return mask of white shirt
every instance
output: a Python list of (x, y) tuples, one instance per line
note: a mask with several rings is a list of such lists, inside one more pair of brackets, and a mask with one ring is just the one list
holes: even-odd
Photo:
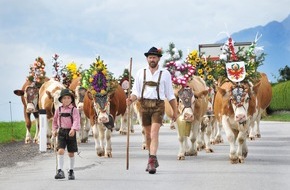
[[(156, 70), (152, 75), (148, 65), (147, 66), (146, 69), (146, 81), (151, 81), (158, 82), (159, 75), (161, 70), (162, 70), (162, 72), (159, 87), (159, 95), (161, 100), (165, 100), (165, 98), (169, 101), (173, 99), (175, 99), (171, 77), (171, 75), (168, 70), (159, 67), (158, 65), (158, 70)], [(136, 96), (138, 97), (136, 98), (140, 100), (142, 91), (144, 78), (144, 70), (145, 68), (138, 70), (136, 74), (135, 79), (132, 90), (132, 94)], [(143, 98), (148, 99), (158, 99), (157, 90), (156, 91), (157, 86), (151, 86), (145, 85), (144, 93), (143, 94)]]

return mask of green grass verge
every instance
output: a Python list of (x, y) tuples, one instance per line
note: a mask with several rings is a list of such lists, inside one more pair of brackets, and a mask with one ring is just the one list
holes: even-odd
[[(0, 122), (0, 144), (5, 143), (16, 141), (23, 141), (25, 140), (26, 130), (25, 122), (24, 121), (21, 121), (17, 122)], [(33, 139), (35, 132), (35, 125), (33, 122), (31, 129), (31, 133), (32, 139)]]
[(290, 122), (290, 112), (276, 112), (278, 113), (274, 113), (270, 115), (268, 115), (262, 118), (262, 121), (279, 121), (286, 122)]

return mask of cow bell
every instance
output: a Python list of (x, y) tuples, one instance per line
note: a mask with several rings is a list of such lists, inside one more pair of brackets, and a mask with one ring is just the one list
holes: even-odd
[(180, 136), (188, 136), (189, 138), (191, 128), (192, 122), (189, 122), (184, 120), (179, 116), (176, 121), (178, 126), (178, 131)]
[(114, 128), (114, 119), (112, 115), (110, 113), (109, 118), (109, 122), (105, 123), (102, 123), (106, 126), (105, 127), (111, 130)]

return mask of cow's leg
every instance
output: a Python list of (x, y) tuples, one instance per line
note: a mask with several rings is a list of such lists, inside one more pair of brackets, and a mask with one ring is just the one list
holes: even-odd
[(93, 127), (93, 136), (95, 143), (95, 148), (96, 152), (99, 157), (104, 156), (104, 150), (102, 146), (102, 144), (100, 138), (100, 133), (98, 124), (94, 124)]
[(54, 143), (51, 142), (54, 142), (56, 141), (56, 139), (52, 134), (52, 119), (50, 119), (48, 120), (47, 133), (47, 149), (53, 149), (54, 147)]
[(205, 144), (205, 149), (206, 153), (212, 153), (213, 151), (212, 147), (211, 146), (210, 137), (212, 132), (212, 128), (211, 124), (212, 122), (210, 121), (207, 126), (205, 130), (205, 138), (204, 136)]
[(26, 113), (26, 111), (24, 107), (24, 112), (26, 127), (26, 133), (25, 140), (25, 144), (27, 144), (31, 143), (32, 140), (30, 131), (31, 129), (31, 122), (30, 115), (31, 115), (30, 113)]
[(105, 133), (106, 144), (105, 148), (106, 146), (105, 151), (105, 157), (107, 157), (111, 158), (112, 156), (112, 152), (111, 137), (111, 130), (110, 130), (106, 128)]
[(254, 140), (255, 138), (255, 129), (254, 131), (255, 127), (255, 119), (254, 119), (250, 122), (249, 126), (250, 124), (249, 131), (249, 138), (250, 140)]
[(246, 143), (247, 134), (244, 132), (239, 132), (237, 139), (238, 144), (237, 153), (239, 160), (240, 163), (244, 163), (244, 159), (245, 159), (248, 153), (248, 151)]
[(215, 144), (216, 142), (215, 143), (215, 138), (217, 131), (217, 121), (216, 123), (214, 119), (211, 123), (211, 127), (210, 125), (211, 129), (210, 142), (211, 144)]
[(177, 157), (178, 160), (185, 160), (185, 146), (184, 142), (187, 140), (185, 136), (180, 136), (178, 133), (179, 147), (179, 151)]
[(81, 128), (79, 133), (79, 137), (77, 139), (79, 144), (80, 143), (86, 143), (88, 142), (88, 138), (90, 129), (90, 124), (89, 119), (83, 114), (85, 113), (82, 113), (81, 118)]
[(228, 123), (228, 118), (227, 116), (223, 116), (222, 119), (222, 121), (225, 133), (230, 146), (230, 152), (229, 156), (231, 163), (238, 163), (238, 157), (236, 153), (236, 149), (235, 144), (236, 138), (234, 133), (229, 122)]
[(256, 121), (256, 132), (255, 137), (257, 138), (261, 138), (260, 127), (261, 113), (260, 111)]
[(83, 125), (84, 125), (82, 117), (80, 119), (80, 127), (79, 131), (76, 131), (76, 135), (77, 143), (80, 144), (81, 142), (81, 141), (83, 134)]
[(208, 122), (209, 122), (207, 117), (205, 118), (204, 116), (202, 123), (201, 123), (199, 132), (197, 136), (197, 142), (196, 140), (197, 146), (197, 150), (200, 151), (204, 149), (205, 147), (205, 130), (208, 124)]
[(217, 122), (217, 127), (216, 128), (217, 130), (215, 138), (215, 144), (223, 143), (223, 139), (221, 134), (222, 128), (223, 127), (221, 122)]
[(125, 135), (127, 134), (128, 130), (128, 112), (127, 114), (128, 109), (127, 108), (126, 112), (127, 113), (122, 116), (120, 116), (121, 124), (120, 130), (120, 134)]
[(85, 116), (84, 123), (84, 131), (83, 136), (81, 142), (86, 143), (88, 142), (89, 134), (91, 128), (89, 119), (86, 117)]
[(172, 130), (176, 129), (175, 124), (175, 122), (174, 121), (170, 119), (170, 129)]
[(197, 156), (197, 149), (196, 142), (199, 131), (200, 122), (196, 121), (194, 121), (191, 128), (191, 132), (190, 136), (191, 146), (188, 152), (186, 152), (186, 155), (189, 156)]
[(119, 131), (121, 135), (121, 130), (125, 130), (120, 128), (122, 128), (121, 125), (122, 127), (121, 120), (121, 116), (119, 115), (117, 115), (114, 121), (115, 121), (115, 125), (114, 129), (115, 131)]
[(256, 134), (255, 129), (255, 125), (257, 118), (258, 120), (259, 115), (258, 110), (257, 110), (252, 117), (249, 123), (249, 127), (248, 136), (250, 140), (255, 140), (255, 136)]

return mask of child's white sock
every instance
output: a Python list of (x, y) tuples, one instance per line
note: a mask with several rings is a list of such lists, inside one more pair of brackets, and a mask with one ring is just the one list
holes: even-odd
[(57, 159), (58, 157), (58, 169), (64, 170), (63, 169), (64, 159), (64, 155), (58, 155)]
[(70, 159), (69, 158), (70, 162), (70, 168), (68, 169), (73, 170), (74, 169), (75, 157), (69, 157)]

